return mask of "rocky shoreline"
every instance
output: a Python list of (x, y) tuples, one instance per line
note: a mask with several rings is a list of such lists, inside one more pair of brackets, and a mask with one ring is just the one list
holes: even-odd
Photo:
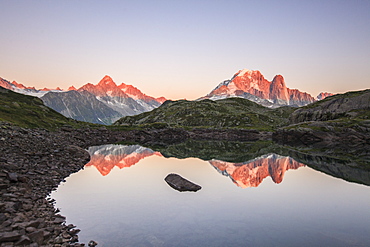
[[(85, 148), (91, 145), (113, 143), (124, 138), (115, 132), (109, 131), (104, 128), (98, 129), (72, 129), (68, 127), (56, 132), (40, 129), (25, 129), (4, 123), (0, 123), (0, 191), (1, 195), (0, 210), (0, 246), (86, 246), (78, 242), (78, 230), (72, 225), (66, 225), (64, 216), (60, 215), (54, 207), (53, 200), (46, 198), (65, 178), (81, 169), (89, 161), (90, 157)], [(88, 246), (94, 246), (93, 242)]]

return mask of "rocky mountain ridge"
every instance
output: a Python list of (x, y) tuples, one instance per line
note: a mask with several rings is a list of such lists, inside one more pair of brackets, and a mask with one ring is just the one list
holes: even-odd
[[(37, 90), (36, 88), (23, 85), (14, 81), (10, 82), (4, 79), (0, 78), (0, 86), (23, 94), (35, 96), (42, 98), (46, 105), (66, 116), (77, 120), (109, 125), (118, 119), (123, 116), (130, 116), (153, 110), (159, 106), (166, 100), (164, 97), (156, 98), (146, 95), (134, 86), (123, 83), (117, 85), (112, 78), (106, 75), (102, 79), (98, 84), (87, 83), (79, 88), (70, 86), (66, 92), (58, 87), (54, 89), (45, 88)], [(207, 99), (216, 100), (234, 97), (241, 97), (267, 107), (274, 108), (282, 106), (303, 106), (332, 95), (331, 93), (320, 93), (317, 98), (313, 98), (310, 94), (302, 92), (297, 89), (293, 89), (287, 88), (283, 76), (279, 75), (275, 76), (271, 82), (265, 79), (260, 71), (243, 69), (238, 71), (232, 78), (221, 83), (207, 95), (197, 100)]]
[(38, 97), (42, 99), (46, 105), (66, 116), (77, 120), (109, 125), (121, 117), (126, 116), (133, 115), (152, 110), (160, 105), (166, 100), (164, 97), (156, 98), (146, 95), (134, 86), (122, 83), (118, 86), (111, 77), (105, 76), (99, 83), (95, 85), (88, 83), (77, 89), (73, 86), (69, 87), (67, 92), (59, 88), (53, 89), (46, 88), (38, 90), (33, 87), (27, 87), (14, 81), (10, 82), (4, 79), (0, 78), (0, 86), (19, 93)]
[[(276, 75), (271, 82), (264, 78), (260, 71), (244, 69), (238, 71), (232, 78), (221, 83), (207, 95), (198, 100), (207, 99), (215, 100), (232, 97), (242, 97), (267, 107), (294, 106), (303, 106), (314, 102), (319, 99), (314, 97), (307, 93), (302, 92), (297, 89), (291, 89), (286, 86), (285, 81), (282, 75)], [(320, 93), (320, 100), (330, 95), (330, 93)]]

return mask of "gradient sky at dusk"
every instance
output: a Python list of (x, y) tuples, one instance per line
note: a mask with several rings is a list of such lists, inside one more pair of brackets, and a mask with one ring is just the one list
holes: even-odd
[(323, 90), (336, 93), (370, 88), (370, 1), (345, 0), (275, 1), (214, 1), (208, 0), (130, 1), (90, 0), (40, 1), (0, 0), (0, 31), (2, 35), (0, 43), (0, 77), (30, 86), (54, 88), (58, 86), (65, 89), (72, 85), (79, 87), (88, 82), (95, 84), (106, 75), (110, 75), (117, 84), (122, 82), (136, 86), (146, 94), (157, 97), (162, 96), (173, 99), (185, 98), (195, 99), (208, 93), (222, 81), (231, 78), (234, 73), (243, 68), (258, 70), (270, 81), (277, 74), (283, 75), (287, 86), (316, 95)]

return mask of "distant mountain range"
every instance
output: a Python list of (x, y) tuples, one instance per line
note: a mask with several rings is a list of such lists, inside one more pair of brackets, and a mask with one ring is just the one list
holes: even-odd
[(276, 75), (271, 82), (265, 79), (263, 75), (257, 69), (256, 71), (244, 69), (238, 71), (232, 78), (221, 83), (207, 95), (198, 100), (206, 99), (217, 100), (232, 97), (238, 97), (245, 98), (267, 107), (294, 106), (303, 106), (332, 95), (331, 93), (321, 93), (318, 97), (314, 98), (310, 94), (294, 89), (287, 88), (283, 76), (279, 75)]
[(53, 89), (46, 88), (38, 90), (33, 87), (27, 87), (23, 85), (0, 78), (0, 86), (14, 91), (20, 93), (39, 97), (44, 101), (45, 105), (57, 111), (67, 117), (82, 121), (103, 124), (110, 124), (123, 116), (135, 115), (144, 112), (149, 111), (161, 105), (166, 100), (164, 97), (156, 98), (146, 95), (134, 86), (122, 83), (118, 85), (108, 76), (106, 76), (96, 85), (89, 83), (77, 89), (72, 86), (66, 92), (59, 88)]
[[(53, 109), (67, 117), (82, 121), (109, 125), (122, 117), (135, 115), (153, 110), (167, 100), (164, 97), (156, 98), (146, 95), (134, 86), (122, 83), (118, 86), (109, 76), (105, 76), (98, 84), (94, 85), (90, 83), (84, 85), (78, 89), (72, 86), (65, 91), (59, 88), (51, 89), (48, 88), (38, 89), (20, 84), (14, 81), (10, 82), (4, 79), (0, 78), (0, 86), (19, 93), (39, 97), (44, 101), (45, 105)], [(276, 75), (271, 82), (265, 79), (263, 75), (258, 71), (244, 69), (237, 72), (232, 78), (221, 83), (207, 95), (198, 99), (198, 101), (205, 99), (218, 100), (233, 97), (241, 97), (267, 107), (274, 108), (282, 106), (303, 106), (332, 95), (331, 93), (321, 93), (315, 98), (308, 94), (295, 89), (290, 89), (286, 87), (284, 79), (281, 75)]]

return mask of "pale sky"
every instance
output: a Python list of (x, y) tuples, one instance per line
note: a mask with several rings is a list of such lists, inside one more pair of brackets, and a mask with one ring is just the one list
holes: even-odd
[(0, 33), (0, 77), (38, 88), (67, 88), (71, 85), (79, 87), (88, 82), (96, 84), (106, 75), (110, 75), (117, 84), (124, 83), (133, 85), (148, 95), (156, 97), (163, 96), (170, 99), (195, 99), (208, 93), (222, 81), (230, 78), (240, 69), (259, 70), (270, 82), (277, 73), (283, 75), (288, 88), (295, 88), (316, 96), (319, 92), (326, 91), (335, 93), (370, 88), (370, 1), (343, 0), (275, 1), (240, 1), (182, 0), (156, 1), (72, 0), (56, 1), (0, 0)]

